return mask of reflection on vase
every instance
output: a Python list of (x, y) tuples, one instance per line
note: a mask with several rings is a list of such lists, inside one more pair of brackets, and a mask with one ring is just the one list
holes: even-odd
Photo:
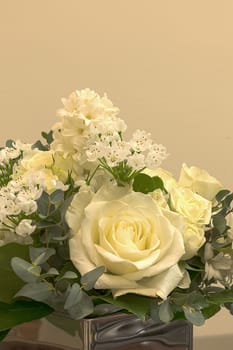
[(132, 315), (122, 314), (118, 314), (78, 321), (71, 320), (63, 315), (54, 314), (49, 318), (52, 323), (69, 331), (72, 335), (67, 335), (67, 333), (59, 328), (52, 326), (46, 321), (34, 321), (17, 327), (9, 334), (4, 343), (0, 346), (0, 350), (99, 350), (192, 350), (192, 325), (186, 321), (175, 321), (169, 324), (156, 324), (151, 320), (144, 322)]

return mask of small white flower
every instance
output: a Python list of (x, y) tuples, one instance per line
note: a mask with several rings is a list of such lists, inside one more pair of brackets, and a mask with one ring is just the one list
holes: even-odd
[(137, 152), (142, 152), (149, 149), (152, 145), (152, 143), (151, 134), (143, 130), (136, 130), (134, 133), (130, 142), (133, 149), (134, 150)]
[(128, 165), (137, 170), (141, 169), (145, 167), (145, 155), (141, 153), (136, 153), (136, 152), (132, 154), (128, 157)]
[(148, 153), (146, 157), (145, 163), (147, 168), (151, 169), (155, 169), (159, 166), (160, 166), (163, 160), (167, 158), (168, 154), (167, 155), (166, 149), (163, 145), (159, 144), (154, 144), (151, 149)]
[(27, 219), (22, 219), (16, 228), (15, 231), (18, 235), (25, 237), (31, 234), (35, 231), (36, 227), (35, 225), (32, 225), (32, 220)]

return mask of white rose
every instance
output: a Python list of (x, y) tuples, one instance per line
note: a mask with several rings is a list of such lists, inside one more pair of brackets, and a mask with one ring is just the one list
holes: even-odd
[(179, 180), (179, 183), (183, 186), (190, 188), (192, 191), (197, 193), (207, 199), (211, 201), (215, 198), (216, 194), (223, 188), (222, 184), (215, 178), (212, 176), (208, 174), (208, 172), (202, 169), (193, 166), (189, 168), (186, 164), (183, 164), (182, 167)]
[(185, 226), (183, 234), (185, 250), (185, 253), (182, 259), (185, 260), (189, 259), (196, 255), (198, 251), (205, 242), (205, 232), (202, 226), (196, 225), (197, 224), (192, 224), (187, 222)]
[[(81, 199), (79, 194), (75, 197), (67, 214), (67, 221), (73, 232), (73, 237), (70, 241), (70, 255), (73, 262), (82, 275), (101, 265), (105, 266), (105, 272), (97, 281), (95, 288), (100, 289), (111, 289), (114, 297), (128, 293), (135, 293), (150, 296), (159, 296), (164, 299), (179, 283), (183, 277), (183, 273), (177, 265), (184, 252), (184, 246), (182, 234), (178, 228), (168, 219), (175, 215), (174, 221), (178, 226), (177, 214), (170, 212), (169, 216), (149, 195), (129, 191), (124, 188), (105, 186), (90, 199), (90, 194), (87, 193), (87, 200)], [(81, 207), (86, 209), (80, 213)], [(80, 194), (84, 197), (84, 191)], [(85, 207), (84, 202), (89, 204)]]
[(197, 224), (201, 225), (208, 224), (211, 218), (211, 202), (195, 193), (193, 193), (190, 189), (181, 187), (174, 188), (170, 193), (171, 206), (175, 211), (179, 213), (187, 220), (191, 223)]

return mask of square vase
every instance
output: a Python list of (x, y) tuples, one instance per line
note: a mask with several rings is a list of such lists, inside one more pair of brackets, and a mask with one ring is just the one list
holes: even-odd
[(159, 323), (157, 324), (151, 320), (144, 322), (133, 315), (127, 314), (116, 314), (110, 315), (78, 321), (72, 320), (65, 315), (54, 313), (49, 318), (50, 322), (43, 320), (38, 320), (15, 327), (8, 335), (0, 346), (0, 350), (192, 350), (193, 336), (193, 328), (191, 324), (184, 320), (174, 321), (168, 324)]

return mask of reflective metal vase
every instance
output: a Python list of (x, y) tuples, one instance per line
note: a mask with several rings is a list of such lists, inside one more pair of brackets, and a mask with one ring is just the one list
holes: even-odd
[(192, 350), (193, 332), (192, 326), (189, 322), (181, 320), (172, 322), (168, 324), (157, 324), (150, 320), (145, 323), (133, 315), (123, 314), (117, 314), (78, 321), (72, 320), (63, 315), (54, 314), (49, 318), (53, 325), (45, 320), (34, 321), (14, 328), (0, 346), (0, 350), (100, 350)]

